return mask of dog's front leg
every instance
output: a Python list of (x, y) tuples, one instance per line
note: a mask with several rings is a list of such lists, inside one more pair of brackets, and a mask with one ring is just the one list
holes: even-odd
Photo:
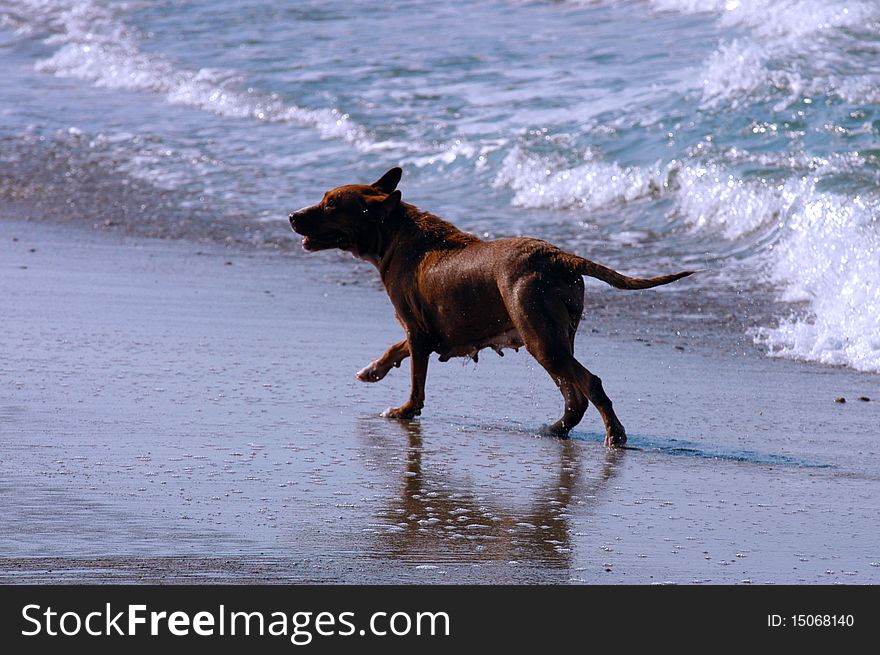
[(376, 382), (384, 378), (391, 368), (398, 367), (403, 360), (410, 355), (409, 345), (407, 340), (402, 340), (388, 348), (386, 352), (379, 358), (358, 372), (356, 376), (358, 380), (369, 383)]
[(402, 406), (385, 410), (382, 415), (386, 417), (401, 419), (411, 419), (420, 414), (424, 404), (425, 394), (425, 382), (431, 349), (423, 338), (409, 336), (408, 343), (411, 359), (412, 385), (410, 399)]

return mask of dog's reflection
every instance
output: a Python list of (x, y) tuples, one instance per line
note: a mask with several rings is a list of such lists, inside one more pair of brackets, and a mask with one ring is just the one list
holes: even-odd
[(424, 462), (423, 428), (420, 422), (365, 421), (361, 423), (363, 437), (372, 448), (388, 449), (390, 430), (404, 430), (408, 444), (399, 499), (395, 497), (389, 506), (380, 511), (381, 522), (373, 549), (379, 557), (441, 561), (528, 561), (556, 567), (568, 567), (571, 561), (572, 543), (571, 514), (590, 510), (615, 474), (625, 451), (618, 449), (608, 449), (598, 474), (581, 480), (580, 445), (569, 440), (558, 441), (559, 457), (557, 472), (524, 510), (506, 507), (484, 490), (453, 484), (444, 473), (443, 462)]

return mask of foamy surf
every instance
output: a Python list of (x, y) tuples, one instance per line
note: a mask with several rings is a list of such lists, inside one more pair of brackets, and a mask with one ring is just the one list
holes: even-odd
[(785, 0), (770, 2), (759, 0), (718, 0), (707, 2), (688, 0), (652, 0), (652, 5), (659, 11), (717, 14), (719, 28), (736, 33), (738, 37), (723, 42), (700, 70), (698, 80), (702, 88), (702, 102), (708, 107), (726, 104), (737, 106), (756, 100), (774, 100), (776, 110), (781, 110), (807, 97), (822, 95), (839, 97), (851, 103), (874, 103), (878, 101), (876, 35), (880, 22), (880, 4), (865, 1)]
[(830, 364), (850, 366), (858, 370), (880, 372), (880, 234), (877, 219), (878, 202), (875, 195), (849, 197), (819, 190), (820, 176), (791, 178), (782, 183), (773, 184), (758, 180), (747, 182), (719, 175), (703, 176), (689, 169), (677, 179), (680, 185), (676, 195), (676, 208), (690, 224), (699, 229), (719, 229), (735, 248), (740, 240), (759, 230), (769, 233), (765, 246), (751, 253), (758, 275), (778, 289), (781, 301), (799, 304), (800, 309), (774, 327), (760, 327), (753, 332), (756, 342), (766, 346), (770, 355)]
[[(31, 32), (48, 29), (53, 33), (44, 40), (48, 44), (60, 46), (53, 54), (36, 62), (35, 69), (42, 73), (88, 81), (101, 88), (119, 89), (159, 94), (170, 104), (193, 108), (226, 117), (272, 123), (284, 123), (314, 130), (323, 138), (343, 141), (366, 153), (395, 153), (400, 160), (420, 167), (437, 164), (446, 165), (461, 159), (471, 159), (486, 151), (459, 138), (447, 143), (427, 143), (417, 139), (408, 141), (376, 138), (346, 112), (337, 108), (306, 108), (290, 102), (276, 93), (248, 86), (245, 76), (239, 71), (207, 67), (194, 70), (179, 67), (164, 56), (142, 52), (137, 33), (117, 17), (114, 10), (98, 3), (79, 0), (29, 0), (21, 3), (1, 3), (0, 10), (5, 22), (20, 31)], [(121, 3), (117, 9), (124, 10), (129, 4)]]
[[(878, 198), (870, 192), (854, 198), (818, 189), (822, 179), (854, 164), (846, 160), (807, 160), (795, 157), (787, 159), (788, 165), (813, 171), (777, 181), (759, 177), (741, 179), (731, 163), (673, 161), (646, 169), (598, 160), (589, 154), (585, 162), (566, 168), (559, 159), (528, 154), (516, 146), (506, 158), (494, 184), (513, 190), (513, 205), (534, 208), (606, 210), (615, 206), (644, 199), (671, 201), (667, 216), (672, 222), (725, 240), (727, 255), (752, 262), (751, 275), (777, 289), (780, 300), (798, 305), (797, 312), (777, 325), (760, 327), (753, 332), (756, 342), (766, 346), (770, 355), (852, 367), (864, 371), (880, 372), (880, 226), (877, 222)], [(741, 165), (745, 159), (764, 164), (768, 157), (733, 151), (728, 156)]]
[[(692, 148), (687, 157), (629, 167), (594, 155), (588, 146), (586, 155), (573, 158), (564, 151), (534, 153), (519, 144), (509, 153), (493, 183), (513, 191), (512, 205), (530, 208), (604, 210), (646, 199), (672, 203), (666, 214), (673, 225), (686, 225), (692, 232), (720, 239), (719, 249), (729, 260), (747, 263), (755, 279), (776, 289), (779, 300), (792, 304), (791, 315), (754, 330), (752, 336), (774, 356), (848, 366), (864, 371), (880, 372), (880, 232), (875, 164), (855, 150), (818, 157), (796, 150), (785, 153), (713, 148), (711, 131), (707, 149)], [(715, 51), (695, 69), (692, 83), (701, 110), (707, 117), (768, 102), (771, 114), (785, 113), (779, 121), (755, 121), (747, 129), (769, 141), (784, 134), (792, 140), (807, 134), (806, 109), (817, 102), (869, 105), (880, 102), (880, 69), (875, 37), (880, 24), (880, 7), (877, 3), (794, 0), (775, 3), (747, 0), (700, 2), (690, 0), (652, 0), (654, 11), (714, 15), (721, 38)], [(829, 122), (816, 131), (854, 138), (876, 131), (876, 125), (842, 126)], [(853, 123), (872, 112), (852, 111), (848, 117)], [(834, 191), (839, 180), (850, 193)]]
[(167, 102), (211, 112), (221, 116), (291, 124), (317, 130), (322, 138), (343, 140), (363, 150), (383, 149), (384, 144), (372, 142), (364, 128), (354, 123), (348, 114), (336, 108), (309, 109), (287, 102), (277, 94), (248, 87), (242, 90), (243, 76), (236, 71), (208, 68), (193, 70), (178, 68), (169, 60), (159, 55), (145, 53), (141, 50), (137, 33), (120, 20), (111, 8), (97, 3), (78, 0), (41, 0), (0, 5), (7, 23), (21, 30), (33, 31), (50, 30), (46, 43), (59, 47), (53, 54), (36, 62), (35, 69), (40, 72), (89, 81), (98, 87), (155, 93), (163, 96)]
[(771, 277), (784, 285), (783, 300), (807, 303), (806, 316), (783, 319), (777, 326), (759, 328), (755, 334), (755, 341), (767, 345), (770, 355), (852, 367), (860, 371), (880, 372), (880, 235), (877, 217), (880, 206), (876, 197), (845, 198), (828, 193), (817, 192), (811, 183), (783, 228), (783, 236), (774, 250)]
[(647, 197), (658, 192), (665, 183), (663, 173), (659, 167), (647, 171), (637, 167), (623, 167), (613, 162), (602, 161), (588, 152), (583, 162), (571, 168), (566, 168), (562, 160), (557, 157), (528, 154), (519, 146), (515, 146), (505, 158), (494, 180), (496, 188), (508, 187), (514, 191), (513, 204), (520, 207), (562, 209), (570, 208), (599, 209)]

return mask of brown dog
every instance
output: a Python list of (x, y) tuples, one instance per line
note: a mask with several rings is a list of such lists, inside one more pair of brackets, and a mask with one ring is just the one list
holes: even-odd
[(627, 433), (615, 414), (600, 380), (574, 358), (574, 341), (583, 310), (584, 275), (592, 276), (620, 289), (644, 289), (672, 282), (693, 273), (689, 271), (646, 279), (631, 278), (537, 239), (524, 237), (484, 241), (431, 214), (401, 201), (401, 194), (396, 188), (403, 171), (394, 167), (372, 185), (347, 185), (327, 191), (320, 203), (289, 215), (292, 230), (304, 236), (302, 246), (308, 251), (338, 248), (376, 265), (406, 336), (356, 375), (363, 382), (377, 382), (409, 355), (412, 367), (412, 387), (409, 401), (397, 408), (390, 408), (382, 415), (409, 420), (422, 412), (429, 355), (437, 351), (441, 362), (461, 355), (475, 358), (482, 348), (526, 347), (556, 383), (565, 399), (565, 414), (545, 431), (563, 437), (582, 419), (590, 400), (595, 404), (606, 426), (606, 446), (624, 445)]

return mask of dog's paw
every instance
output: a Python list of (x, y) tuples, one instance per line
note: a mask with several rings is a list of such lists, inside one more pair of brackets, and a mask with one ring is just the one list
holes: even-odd
[(380, 381), (385, 376), (386, 372), (380, 369), (373, 364), (371, 364), (356, 373), (356, 377), (360, 382), (371, 383)]
[(400, 407), (394, 408), (389, 407), (381, 413), (381, 417), (406, 420), (414, 418), (420, 414), (420, 410), (415, 409), (409, 405), (405, 405)]
[(538, 431), (538, 436), (554, 437), (564, 439), (568, 438), (570, 430), (561, 421), (550, 425), (543, 425)]
[(625, 431), (621, 425), (620, 429), (607, 432), (604, 444), (607, 448), (620, 447), (624, 446), (628, 440)]

